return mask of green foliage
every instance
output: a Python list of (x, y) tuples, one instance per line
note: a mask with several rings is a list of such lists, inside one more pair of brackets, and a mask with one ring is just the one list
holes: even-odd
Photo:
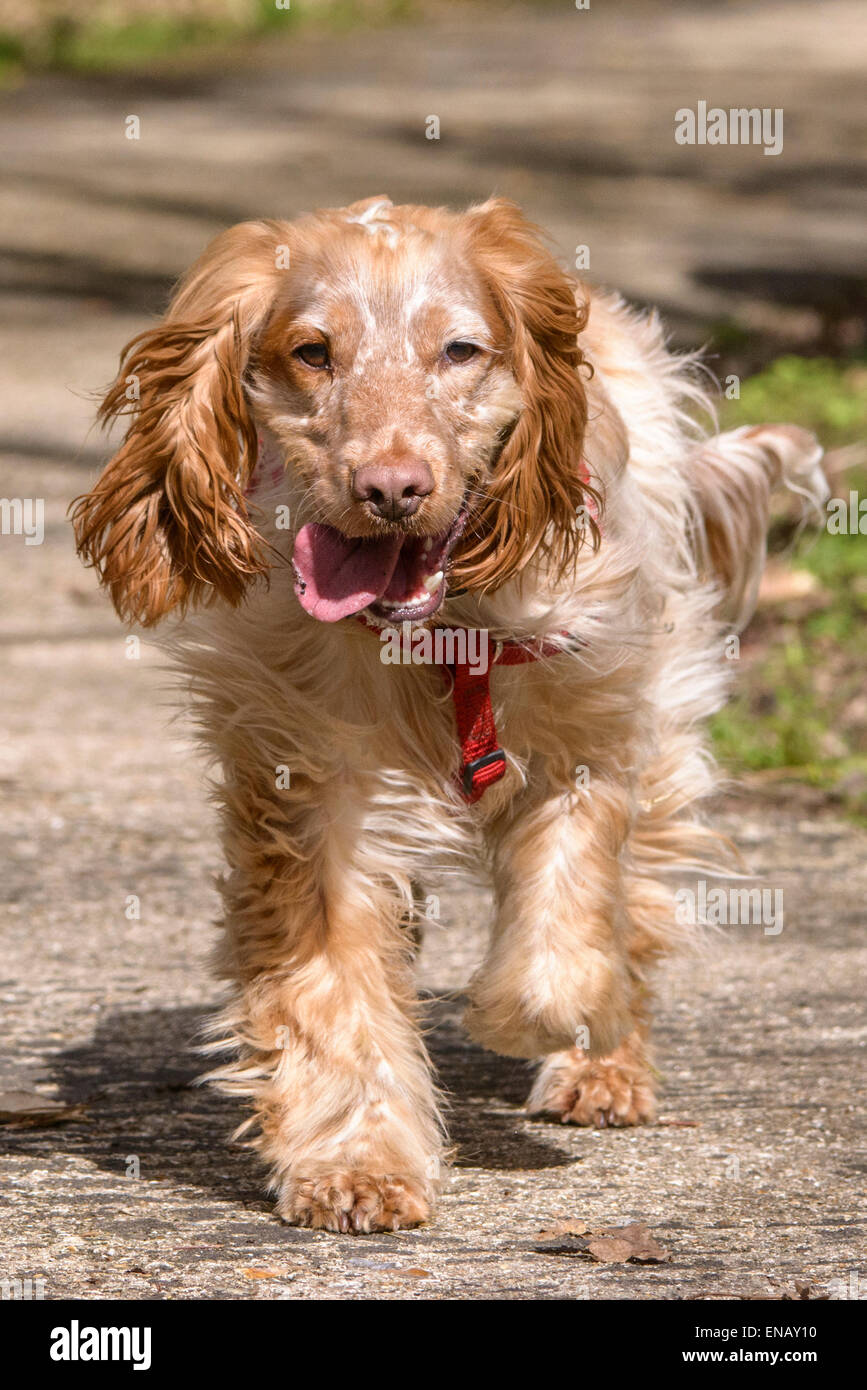
[(152, 58), (181, 49), (205, 45), (229, 37), (234, 30), (230, 24), (164, 15), (154, 15), (121, 25), (93, 24), (70, 25), (55, 31), (46, 56), (46, 65), (56, 69), (102, 71), (133, 67)]
[(288, 8), (279, 8), (274, 0), (255, 0), (247, 17), (234, 20), (216, 13), (212, 19), (173, 16), (168, 5), (163, 12), (115, 22), (67, 16), (58, 18), (24, 42), (15, 35), (0, 33), (0, 80), (10, 78), (22, 70), (40, 68), (82, 71), (110, 71), (131, 68), (179, 52), (192, 52), (262, 35), (275, 36), (312, 24), (344, 30), (363, 25), (383, 24), (413, 18), (416, 8), (415, 0), (319, 0), (314, 5), (307, 0), (292, 0)]
[(740, 400), (724, 402), (721, 412), (725, 428), (733, 428), (741, 424), (786, 422), (801, 425), (816, 432), (826, 446), (831, 447), (867, 436), (867, 362), (838, 363), (826, 358), (805, 358), (789, 355), (778, 359), (764, 371), (741, 382)]
[[(759, 615), (745, 642), (747, 656), (733, 699), (711, 724), (717, 753), (734, 772), (789, 769), (799, 779), (830, 792), (855, 816), (867, 814), (867, 533), (832, 534), (823, 530), (802, 534), (791, 553), (790, 564), (814, 575), (821, 585), (818, 598), (805, 604), (797, 599)], [(723, 429), (746, 423), (789, 421), (813, 430), (828, 447), (851, 445), (867, 438), (867, 369), (863, 362), (836, 363), (826, 359), (804, 359), (788, 356), (742, 384), (740, 401), (726, 402), (721, 411)], [(838, 491), (867, 499), (867, 471), (852, 469)]]

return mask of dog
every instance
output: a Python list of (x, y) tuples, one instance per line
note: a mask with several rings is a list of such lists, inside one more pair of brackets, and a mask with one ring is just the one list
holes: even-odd
[(698, 360), (669, 351), (658, 319), (569, 277), (516, 205), (497, 197), (460, 213), (374, 198), (296, 219), (245, 222), (218, 235), (182, 281), (162, 322), (133, 338), (99, 410), (103, 422), (128, 415), (127, 436), (91, 491), (73, 504), (79, 551), (97, 570), (121, 618), (147, 627), (165, 618), (166, 647), (186, 678), (205, 746), (217, 762), (226, 877), (217, 968), (230, 990), (208, 1046), (231, 1054), (210, 1076), (250, 1106), (243, 1130), (267, 1162), (278, 1211), (287, 1222), (349, 1233), (415, 1226), (431, 1216), (447, 1145), (412, 978), (418, 887), (431, 874), (489, 871), (495, 903), (488, 950), (470, 982), (466, 1029), (485, 1049), (539, 1061), (529, 1111), (573, 1124), (638, 1125), (655, 1116), (648, 1040), (652, 966), (678, 943), (672, 877), (679, 868), (720, 864), (721, 842), (696, 810), (716, 784), (702, 725), (726, 698), (725, 636), (749, 620), (762, 571), (771, 492), (780, 482), (814, 500), (824, 496), (819, 445), (795, 426), (751, 427), (715, 435), (700, 424), (708, 400)]

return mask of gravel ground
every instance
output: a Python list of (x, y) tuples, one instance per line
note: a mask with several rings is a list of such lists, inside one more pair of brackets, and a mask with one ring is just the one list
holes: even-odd
[[(564, 247), (590, 242), (594, 272), (644, 298), (661, 298), (684, 333), (719, 314), (731, 294), (702, 277), (707, 266), (787, 265), (841, 274), (857, 255), (865, 205), (851, 173), (865, 38), (863, 9), (831, 0), (819, 25), (813, 6), (792, 4), (638, 10), (629, 26), (602, 12), (509, 11), (417, 29), (298, 42), (291, 63), (270, 48), (239, 56), (233, 71), (89, 80), (45, 77), (0, 100), (5, 137), (0, 213), (0, 496), (45, 499), (45, 543), (3, 535), (2, 684), (5, 732), (0, 743), (3, 1051), (0, 1086), (35, 1090), (80, 1108), (52, 1127), (0, 1126), (0, 1280), (43, 1278), (46, 1298), (564, 1298), (717, 1299), (792, 1294), (797, 1284), (839, 1298), (864, 1285), (863, 1208), (863, 904), (867, 887), (867, 835), (805, 801), (761, 802), (745, 793), (719, 810), (765, 886), (784, 890), (784, 931), (737, 927), (668, 969), (661, 981), (656, 1047), (664, 1084), (660, 1124), (637, 1131), (578, 1131), (526, 1119), (527, 1067), (472, 1047), (459, 1031), (460, 991), (480, 953), (486, 905), (479, 893), (451, 893), (420, 958), (420, 983), (430, 994), (432, 1052), (450, 1093), (457, 1156), (434, 1226), (419, 1231), (351, 1239), (283, 1227), (262, 1195), (255, 1158), (223, 1141), (239, 1118), (232, 1102), (191, 1085), (199, 1067), (190, 1045), (216, 994), (206, 969), (219, 861), (199, 767), (183, 721), (174, 721), (154, 648), (134, 651), (74, 554), (63, 512), (102, 455), (89, 430), (92, 391), (109, 378), (118, 348), (160, 306), (167, 286), (216, 227), (241, 216), (285, 213), (387, 189), (396, 199), (460, 200), (498, 190), (521, 198)], [(727, 151), (713, 171), (654, 127), (702, 97), (787, 106), (787, 159)], [(660, 1264), (603, 1265), (540, 1232), (571, 1219), (595, 1228), (644, 1221), (671, 1256)], [(424, 142), (424, 118), (440, 113), (443, 140)], [(141, 114), (142, 141), (124, 140), (124, 117)], [(795, 310), (766, 303), (769, 322)]]

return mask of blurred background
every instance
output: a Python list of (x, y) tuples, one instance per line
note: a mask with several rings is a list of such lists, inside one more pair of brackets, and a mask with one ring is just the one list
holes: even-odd
[[(865, 490), (857, 443), (867, 431), (865, 215), (867, 10), (860, 0), (732, 0), (635, 0), (488, 4), (451, 0), (0, 0), (0, 110), (3, 132), (0, 183), (0, 442), (10, 495), (32, 495), (35, 476), (60, 529), (63, 500), (82, 488), (105, 450), (90, 431), (93, 393), (110, 378), (120, 345), (163, 309), (175, 279), (217, 229), (248, 216), (284, 216), (385, 191), (395, 200), (461, 204), (496, 193), (511, 196), (548, 230), (567, 264), (585, 247), (589, 276), (663, 312), (678, 345), (707, 347), (709, 364), (722, 381), (735, 374), (740, 398), (721, 401), (722, 422), (791, 419), (815, 429), (830, 449), (834, 491)], [(744, 645), (740, 696), (717, 722), (719, 751), (732, 766), (774, 784), (790, 776), (867, 814), (867, 695), (862, 688), (867, 598), (867, 538), (851, 534), (812, 538), (769, 569), (761, 612)], [(674, 140), (674, 112), (698, 103), (783, 108), (785, 148), (776, 157), (755, 146), (681, 146)], [(95, 600), (86, 578), (72, 570), (40, 621), (61, 623)], [(781, 517), (774, 544), (790, 541), (787, 518)]]

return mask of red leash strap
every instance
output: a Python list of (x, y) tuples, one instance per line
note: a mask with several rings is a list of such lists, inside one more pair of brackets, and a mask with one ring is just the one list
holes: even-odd
[(469, 804), (476, 802), (488, 787), (502, 778), (506, 769), (506, 755), (498, 745), (490, 691), (490, 672), (493, 654), (490, 636), (484, 633), (485, 648), (479, 655), (483, 657), (484, 673), (462, 661), (442, 668), (444, 675), (450, 676), (453, 682), (452, 693), (458, 736), (461, 747), (461, 765), (458, 776), (462, 794)]
[(494, 665), (515, 665), (534, 661), (545, 655), (552, 655), (560, 649), (552, 644), (541, 644), (537, 651), (514, 642), (495, 644), (485, 632), (484, 660), (477, 663), (484, 666), (483, 673), (466, 662), (456, 662), (441, 669), (452, 679), (452, 693), (458, 736), (461, 747), (461, 765), (457, 777), (464, 800), (469, 804), (477, 802), (488, 788), (504, 776), (507, 765), (505, 751), (499, 746), (490, 691), (490, 672)]
[[(526, 646), (515, 640), (493, 641), (488, 633), (479, 630), (484, 645), (472, 665), (468, 660), (444, 664), (439, 668), (451, 685), (457, 730), (461, 751), (461, 761), (457, 780), (463, 798), (469, 805), (477, 802), (488, 788), (504, 776), (507, 765), (506, 754), (499, 745), (490, 691), (490, 672), (494, 666), (524, 664), (559, 653), (564, 648), (554, 643), (539, 642)], [(358, 613), (357, 620), (372, 631), (381, 632), (380, 628)]]

